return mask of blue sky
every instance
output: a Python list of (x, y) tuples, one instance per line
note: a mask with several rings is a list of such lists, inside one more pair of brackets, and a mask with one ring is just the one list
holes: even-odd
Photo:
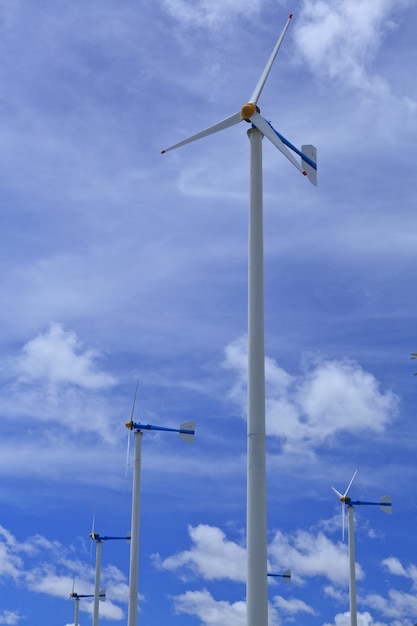
[[(126, 427), (139, 378), (135, 420), (170, 427), (196, 420), (196, 443), (187, 447), (172, 433), (143, 434), (139, 624), (194, 626), (243, 626), (245, 618), (247, 232), (249, 144), (244, 123), (161, 157), (160, 150), (238, 111), (249, 97), (290, 11), (295, 15), (259, 103), (264, 116), (295, 145), (314, 143), (318, 150), (318, 187), (311, 186), (268, 141), (264, 140), (265, 296), (267, 407), (268, 556), (270, 571), (292, 570), (292, 582), (269, 581), (270, 625), (348, 626), (348, 554), (341, 540), (340, 504), (330, 486), (343, 491), (357, 466), (359, 471), (350, 495), (370, 501), (391, 494), (394, 515), (383, 515), (377, 506), (355, 508), (359, 626), (412, 626), (417, 620), (415, 409), (417, 368), (409, 354), (417, 350), (415, 268), (417, 261), (414, 153), (417, 141), (416, 6), (412, 0), (302, 0), (297, 2), (257, 0), (247, 5), (236, 0), (90, 0), (0, 0), (0, 123), (1, 285), (0, 624), (72, 625), (75, 605), (68, 598), (74, 579), (77, 593), (93, 593), (94, 561), (88, 536), (94, 514), (96, 531), (107, 536), (129, 532), (132, 468), (126, 473)], [(100, 606), (100, 624), (126, 624), (129, 547), (123, 541), (103, 544), (102, 577), (108, 600)], [(80, 625), (92, 624), (92, 603), (80, 601)]]

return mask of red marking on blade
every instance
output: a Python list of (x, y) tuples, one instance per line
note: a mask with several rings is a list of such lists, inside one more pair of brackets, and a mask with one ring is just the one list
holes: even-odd
[(307, 172), (305, 171), (304, 171), (301, 173), (305, 176), (307, 176)]
[(165, 150), (163, 150), (162, 149), (161, 154), (163, 154), (167, 151)]
[(292, 19), (293, 15), (292, 13), (290, 14), (288, 19)]

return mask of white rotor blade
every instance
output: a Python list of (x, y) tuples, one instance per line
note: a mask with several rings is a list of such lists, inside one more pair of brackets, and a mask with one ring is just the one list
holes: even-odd
[(345, 497), (347, 496), (350, 489), (357, 474), (358, 473), (358, 469), (356, 469), (352, 478), (344, 494), (344, 498)]
[(133, 426), (133, 420), (135, 408), (136, 399), (137, 395), (139, 379), (138, 378), (136, 385), (134, 397), (133, 401), (131, 415), (130, 420), (131, 421), (126, 424), (129, 428), (128, 433), (127, 449), (126, 460), (126, 467), (125, 474), (127, 478), (130, 452), (130, 444), (131, 434)]
[(259, 98), (261, 94), (279, 49), (291, 20), (293, 14), (290, 14), (282, 32), (261, 75), (261, 76), (253, 92), (249, 101), (251, 103), (257, 104)]
[(92, 541), (91, 540), (90, 549), (90, 564), (91, 566), (92, 558), (93, 542), (93, 538), (95, 535), (95, 509), (93, 513), (92, 524), (92, 529), (90, 535), (89, 535)]
[(342, 542), (345, 543), (345, 505), (342, 501)]
[(332, 486), (331, 489), (332, 487), (332, 489), (336, 494), (339, 498), (342, 498), (343, 496), (337, 489)]
[(242, 121), (242, 117), (240, 112), (239, 112), (193, 135), (188, 138), (165, 149), (161, 151), (161, 155), (162, 154), (207, 136), (234, 125)]
[(130, 444), (131, 434), (132, 430), (130, 429), (129, 428), (128, 433), (127, 447), (126, 460), (126, 464), (125, 475), (127, 478), (128, 472), (129, 461), (130, 453)]
[(134, 413), (136, 400), (138, 387), (139, 380), (138, 378), (136, 385), (134, 397), (132, 408), (130, 421), (132, 422), (133, 420)]
[(257, 128), (273, 143), (300, 172), (305, 173), (301, 166), (298, 162), (294, 157), (290, 151), (281, 140), (270, 125), (259, 113), (256, 112), (249, 118), (253, 125)]

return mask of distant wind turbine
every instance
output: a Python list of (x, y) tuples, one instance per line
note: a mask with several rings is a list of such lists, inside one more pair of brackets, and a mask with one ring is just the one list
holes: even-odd
[[(70, 594), (69, 598), (75, 600), (74, 624), (74, 626), (79, 626), (79, 603), (81, 598), (90, 598), (94, 597), (94, 594), (79, 594), (74, 591), (75, 582), (74, 580), (72, 591)], [(106, 595), (104, 590), (100, 590), (99, 597), (100, 601), (105, 601)]]
[[(250, 169), (248, 307), (248, 357), (247, 484), (247, 572), (246, 593), (248, 626), (268, 626), (267, 563), (266, 486), (265, 417), (264, 281), (263, 236), (262, 144), (263, 135), (283, 153), (285, 157), (316, 186), (317, 179), (316, 148), (311, 145), (303, 145), (300, 151), (275, 129), (260, 113), (258, 102), (272, 66), (291, 20), (291, 13), (249, 100), (238, 112), (219, 122), (162, 151), (164, 153), (245, 121), (252, 124), (248, 134), (250, 142)], [(294, 154), (302, 160), (297, 160)]]
[(373, 505), (380, 506), (385, 513), (392, 514), (392, 505), (390, 496), (385, 496), (378, 502), (373, 502), (353, 500), (348, 496), (350, 489), (359, 469), (356, 469), (350, 482), (343, 495), (332, 486), (332, 490), (335, 492), (342, 504), (342, 538), (344, 542), (344, 531), (345, 507), (348, 507), (348, 533), (349, 555), (349, 581), (350, 603), (350, 618), (351, 626), (357, 626), (356, 588), (355, 554), (354, 539), (354, 507), (361, 505)]
[(103, 541), (116, 540), (121, 540), (130, 541), (130, 535), (122, 536), (103, 536), (94, 531), (94, 517), (93, 522), (92, 532), (89, 534), (90, 538), (96, 542), (96, 557), (95, 580), (95, 587), (93, 611), (93, 626), (98, 626), (99, 620), (99, 604), (102, 592), (100, 589), (101, 563), (101, 550)]
[(140, 489), (141, 467), (141, 453), (143, 430), (153, 430), (171, 432), (177, 432), (182, 440), (187, 443), (193, 443), (195, 431), (195, 423), (191, 421), (182, 424), (179, 429), (133, 422), (138, 383), (136, 387), (133, 403), (130, 421), (126, 422), (125, 426), (134, 434), (134, 462), (132, 496), (131, 531), (129, 584), (128, 619), (127, 626), (137, 626), (138, 594), (139, 552), (140, 524)]
[(290, 569), (286, 569), (282, 574), (274, 573), (267, 573), (267, 576), (270, 577), (279, 577), (283, 579), (283, 582), (289, 584), (291, 581), (291, 571)]

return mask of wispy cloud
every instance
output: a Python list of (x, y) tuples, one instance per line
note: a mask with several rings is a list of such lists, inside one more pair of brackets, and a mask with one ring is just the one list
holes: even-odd
[(313, 2), (303, 2), (303, 8), (298, 27), (294, 35), (299, 54), (308, 65), (318, 74), (364, 89), (378, 88), (381, 83), (381, 77), (372, 73), (372, 61), (384, 37), (397, 26), (397, 16), (400, 10), (410, 3), (406, 0), (382, 0), (370, 3), (365, 0), (313, 0)]
[(164, 5), (171, 16), (184, 26), (188, 27), (195, 26), (207, 28), (212, 28), (223, 24), (227, 24), (231, 18), (244, 15), (248, 17), (259, 11), (261, 4), (261, 0), (255, 0), (248, 5), (244, 4), (238, 0), (197, 0), (191, 3), (186, 0), (164, 0)]
[[(382, 432), (397, 414), (399, 400), (392, 391), (381, 391), (379, 383), (372, 374), (363, 370), (359, 364), (347, 359), (330, 361), (319, 358), (310, 360), (304, 364), (305, 373), (297, 376), (291, 375), (278, 365), (274, 359), (267, 358), (265, 367), (267, 388), (267, 433), (283, 440), (285, 451), (292, 452), (303, 447), (312, 451), (324, 442), (331, 443), (333, 437), (342, 432)], [(231, 398), (241, 407), (242, 415), (245, 415), (246, 395), (247, 343), (246, 338), (242, 337), (228, 345), (225, 350), (225, 367), (235, 372), (236, 382), (230, 393)]]
[(115, 383), (114, 376), (98, 371), (97, 362), (99, 355), (96, 350), (85, 348), (74, 332), (65, 330), (61, 324), (53, 323), (45, 333), (41, 333), (24, 345), (22, 351), (22, 356), (16, 359), (15, 366), (19, 381), (25, 383), (40, 383), (55, 385), (59, 384), (66, 385), (71, 384), (82, 388), (95, 390), (111, 386)]
[(21, 619), (21, 617), (18, 612), (4, 610), (6, 611), (0, 611), (0, 624), (4, 624), (14, 626), (12, 625), (18, 624)]
[[(6, 529), (0, 526), (0, 581), (4, 582), (8, 577), (12, 577), (18, 586), (33, 592), (64, 599), (68, 598), (73, 586), (78, 593), (89, 594), (94, 594), (94, 580), (95, 572), (93, 567), (74, 558), (72, 550), (55, 540), (52, 541), (40, 535), (34, 535), (27, 538), (24, 542), (20, 542)], [(106, 594), (106, 601), (100, 608), (101, 615), (107, 619), (119, 620), (123, 618), (124, 612), (119, 603), (126, 604), (128, 595), (128, 588), (125, 575), (116, 567), (110, 564), (102, 568), (101, 578), (103, 585), (108, 587)], [(17, 624), (20, 618), (18, 613), (11, 611), (0, 613), (0, 624)], [(87, 612), (91, 614), (93, 609), (93, 600), (86, 598), (80, 606), (80, 610)]]

